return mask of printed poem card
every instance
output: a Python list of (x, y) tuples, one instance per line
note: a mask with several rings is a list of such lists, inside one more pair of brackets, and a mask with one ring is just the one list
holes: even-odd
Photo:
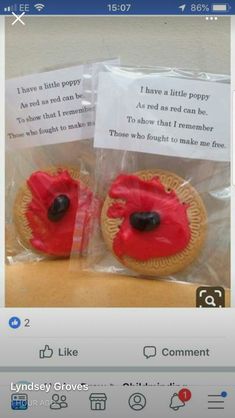
[(185, 78), (170, 77), (158, 74), (144, 75), (137, 73), (111, 71), (99, 74), (98, 98), (95, 133), (95, 146), (100, 148), (115, 149), (189, 158), (204, 159), (223, 161), (229, 161), (230, 129), (229, 111), (230, 101), (230, 87), (228, 83)]
[[(29, 147), (59, 143), (84, 139), (92, 138), (94, 134), (96, 92), (99, 72), (107, 62), (98, 62), (87, 64), (64, 68), (25, 76), (7, 80), (6, 83), (6, 143), (8, 148), (13, 148)], [(118, 59), (108, 61), (109, 64), (118, 63)]]

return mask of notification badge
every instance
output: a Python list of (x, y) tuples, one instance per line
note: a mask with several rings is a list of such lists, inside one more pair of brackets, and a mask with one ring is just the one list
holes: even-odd
[(169, 407), (173, 410), (177, 412), (180, 408), (185, 407), (186, 403), (191, 400), (192, 395), (191, 391), (187, 388), (182, 388), (178, 393), (174, 393), (171, 398)]

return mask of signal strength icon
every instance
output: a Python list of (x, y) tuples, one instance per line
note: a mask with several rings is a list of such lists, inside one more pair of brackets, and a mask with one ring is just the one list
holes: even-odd
[(15, 5), (11, 5), (4, 8), (4, 12), (16, 12), (17, 10), (17, 4), (13, 4)]
[(45, 6), (44, 4), (38, 3), (39, 4), (35, 4), (34, 6), (36, 9), (36, 10), (40, 11), (39, 12), (43, 10)]

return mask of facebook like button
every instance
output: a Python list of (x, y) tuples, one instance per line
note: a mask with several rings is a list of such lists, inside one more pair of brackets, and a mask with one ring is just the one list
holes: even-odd
[(18, 329), (21, 325), (21, 321), (20, 318), (16, 317), (12, 317), (10, 318), (8, 323), (9, 323), (10, 328), (14, 329)]

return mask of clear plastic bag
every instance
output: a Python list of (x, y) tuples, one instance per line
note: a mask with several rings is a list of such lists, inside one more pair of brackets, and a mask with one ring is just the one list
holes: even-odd
[[(99, 219), (95, 220), (89, 242), (86, 268), (97, 271), (145, 277), (154, 277), (192, 283), (230, 287), (230, 161), (211, 160), (208, 154), (205, 159), (198, 158), (192, 154), (186, 157), (180, 156), (165, 152), (161, 155), (161, 143), (159, 143), (156, 153), (143, 152), (143, 147), (138, 150), (125, 150), (125, 143), (120, 139), (120, 149), (113, 149), (106, 137), (107, 149), (104, 147), (97, 150), (95, 174), (95, 194), (102, 199), (103, 205)], [(123, 78), (135, 78), (151, 74), (152, 79), (171, 78), (191, 80), (203, 80), (213, 83), (229, 84), (229, 76), (212, 74), (199, 73), (165, 68), (165, 69), (124, 68), (110, 67), (110, 74), (122, 74)], [(127, 113), (131, 115), (132, 110), (125, 101), (125, 95), (121, 101), (122, 90), (119, 79), (120, 96), (117, 108), (111, 109), (115, 114), (114, 130), (118, 125), (122, 131), (121, 112), (124, 106)], [(100, 128), (100, 121), (98, 116), (95, 138)], [(98, 111), (102, 112), (98, 102)], [(168, 151), (172, 145), (168, 144)]]
[[(95, 156), (93, 145), (93, 138), (95, 115), (95, 102), (98, 72), (103, 68), (103, 63), (92, 62), (80, 66), (40, 73), (40, 77), (32, 75), (10, 81), (7, 90), (8, 97), (7, 116), (7, 132), (16, 132), (14, 136), (8, 133), (6, 144), (7, 151), (6, 158), (6, 257), (9, 264), (21, 261), (38, 261), (47, 257), (69, 257), (72, 247), (75, 219), (77, 224), (76, 245), (77, 255), (86, 250), (87, 243), (84, 227), (89, 230), (91, 212), (89, 208), (93, 197), (93, 179)], [(48, 120), (47, 115), (61, 115), (63, 109), (69, 115), (67, 131), (72, 133), (58, 135), (54, 128), (46, 136), (41, 134), (52, 122)], [(15, 120), (10, 113), (13, 108), (16, 115), (19, 110), (15, 109), (14, 97), (20, 92), (27, 92), (27, 85), (36, 85), (30, 88), (36, 91), (40, 98), (31, 97), (31, 89), (28, 98), (28, 103), (19, 101), (19, 108), (23, 104), (30, 116)], [(69, 93), (65, 93), (66, 80), (75, 80), (77, 67), (82, 86), (78, 94), (76, 85)], [(34, 127), (39, 107), (44, 112), (40, 122), (40, 129)], [(46, 86), (45, 96), (40, 96), (40, 86)], [(54, 93), (56, 86), (62, 89), (63, 95), (58, 95), (60, 90)], [(77, 104), (69, 105), (69, 101), (75, 102), (77, 96)], [(23, 135), (17, 135), (18, 129), (22, 130)], [(58, 80), (45, 83), (43, 80)], [(72, 105), (75, 112), (70, 111)], [(51, 94), (46, 94), (49, 88)], [(74, 126), (78, 125), (77, 132)], [(116, 59), (109, 62), (117, 62)]]

